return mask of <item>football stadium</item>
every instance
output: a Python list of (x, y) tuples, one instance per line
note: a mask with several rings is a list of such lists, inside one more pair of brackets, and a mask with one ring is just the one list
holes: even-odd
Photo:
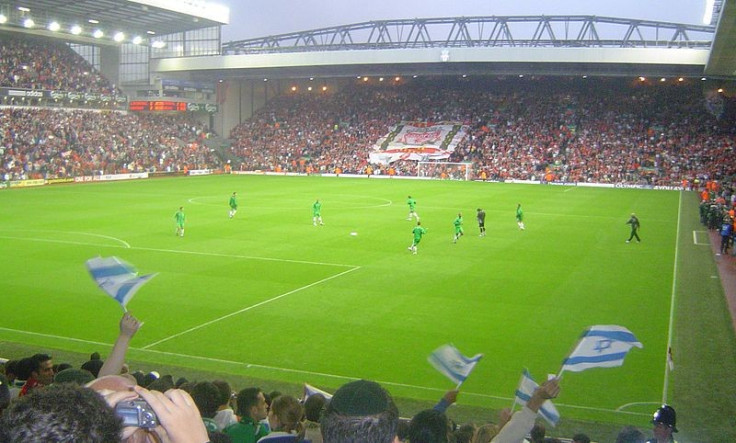
[[(52, 433), (78, 433), (66, 441), (112, 441), (99, 435), (107, 417), (113, 441), (134, 441), (141, 433), (174, 442), (335, 441), (485, 442), (548, 441), (583, 442), (736, 442), (736, 249), (733, 245), (736, 202), (736, 63), (729, 54), (736, 39), (734, 2), (714, 1), (711, 25), (692, 25), (595, 16), (489, 16), (376, 21), (226, 42), (221, 29), (236, 18), (211, 1), (83, 0), (77, 2), (0, 0), (0, 249), (3, 314), (0, 324), (0, 441), (54, 441)], [(385, 438), (349, 427), (342, 439), (330, 434), (336, 416), (381, 421), (388, 410)], [(148, 407), (158, 420), (152, 425), (141, 418)], [(120, 412), (135, 397), (133, 416)]]

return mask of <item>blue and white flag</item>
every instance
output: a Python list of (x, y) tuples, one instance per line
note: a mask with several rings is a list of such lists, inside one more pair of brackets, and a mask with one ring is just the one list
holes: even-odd
[[(539, 385), (534, 381), (527, 369), (524, 369), (519, 386), (515, 393), (515, 397), (518, 404), (525, 405)], [(549, 423), (554, 427), (556, 426), (560, 419), (560, 415), (551, 401), (552, 400), (546, 400), (539, 409), (539, 414)]]
[(483, 354), (478, 354), (471, 358), (466, 357), (456, 348), (451, 343), (438, 348), (429, 355), (428, 361), (440, 372), (449, 378), (454, 382), (459, 384), (463, 383), (474, 368), (477, 363), (483, 356)]
[(324, 396), (326, 400), (330, 401), (333, 395), (326, 392), (306, 383), (304, 385), (304, 389), (302, 401), (306, 401), (309, 397), (316, 394), (320, 394)]
[(599, 325), (591, 327), (585, 331), (575, 349), (563, 362), (562, 371), (578, 372), (595, 367), (614, 367), (621, 366), (626, 355), (632, 347), (644, 348), (628, 328), (614, 325)]
[(117, 301), (125, 310), (127, 304), (141, 286), (158, 274), (151, 274), (138, 277), (137, 272), (132, 266), (116, 257), (97, 257), (86, 261), (86, 265), (92, 277), (101, 289)]

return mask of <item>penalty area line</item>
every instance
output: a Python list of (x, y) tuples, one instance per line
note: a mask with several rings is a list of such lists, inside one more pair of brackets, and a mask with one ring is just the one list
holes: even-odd
[(149, 344), (140, 349), (148, 350), (152, 347), (208, 326), (233, 316), (243, 313), (301, 291), (342, 276), (361, 268), (359, 267), (354, 267), (342, 272), (325, 278), (304, 286), (295, 289), (255, 304), (206, 322)]

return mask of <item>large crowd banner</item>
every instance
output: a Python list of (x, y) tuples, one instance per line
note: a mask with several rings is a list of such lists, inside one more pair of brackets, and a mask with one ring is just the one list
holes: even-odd
[(395, 126), (389, 134), (378, 140), (369, 156), (370, 163), (386, 165), (399, 160), (428, 161), (447, 160), (458, 144), (466, 135), (469, 127), (459, 122), (437, 122), (433, 123), (410, 121), (412, 122), (402, 122)]

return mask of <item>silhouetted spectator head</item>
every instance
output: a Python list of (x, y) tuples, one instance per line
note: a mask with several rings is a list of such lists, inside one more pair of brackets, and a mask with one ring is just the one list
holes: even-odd
[(102, 443), (119, 442), (122, 422), (101, 396), (91, 389), (72, 384), (66, 383), (32, 391), (27, 395), (13, 402), (0, 419), (0, 441), (7, 443), (50, 442)]
[(471, 423), (461, 425), (453, 434), (456, 443), (471, 443), (474, 436), (476, 430), (476, 426)]
[(145, 375), (143, 381), (143, 385), (141, 386), (148, 388), (149, 385), (160, 378), (160, 374), (159, 373), (155, 371), (151, 371)]
[(98, 377), (100, 369), (101, 369), (104, 363), (101, 359), (92, 359), (82, 364), (81, 369), (89, 371), (96, 378)]
[(10, 402), (10, 390), (9, 382), (6, 376), (0, 373), (0, 416), (6, 407), (7, 408)]
[(530, 432), (531, 442), (534, 443), (542, 443), (544, 440), (546, 432), (546, 429), (544, 425), (540, 423), (536, 423)]
[(217, 410), (220, 405), (219, 401), (220, 393), (219, 389), (212, 383), (207, 381), (196, 383), (192, 389), (190, 394), (199, 410), (202, 417), (207, 418), (213, 418), (217, 412)]
[(616, 439), (616, 443), (646, 443), (646, 438), (643, 432), (632, 426), (626, 426), (618, 434)]
[(229, 383), (223, 380), (215, 380), (211, 383), (217, 387), (219, 393), (218, 398), (218, 404), (221, 406), (225, 405), (229, 405), (231, 398), (233, 398), (233, 393), (231, 387)]
[(18, 370), (19, 360), (10, 360), (5, 363), (4, 368), (5, 375), (11, 384), (18, 376)]
[(148, 385), (147, 389), (158, 391), (163, 393), (174, 387), (173, 377), (168, 374), (154, 380)]
[(399, 419), (398, 410), (389, 393), (378, 384), (372, 381), (360, 380), (345, 384), (337, 390), (328, 405), (321, 419), (321, 429), (324, 443), (360, 443), (364, 442), (381, 443), (390, 443), (396, 440), (397, 428)]
[(93, 352), (90, 356), (90, 360), (101, 360), (101, 356), (99, 352)]
[(499, 431), (499, 427), (494, 424), (485, 424), (477, 429), (474, 442), (477, 443), (490, 443), (493, 438), (497, 435)]
[(68, 368), (57, 373), (54, 377), (54, 384), (67, 383), (75, 383), (79, 385), (85, 385), (95, 379), (96, 377), (87, 370), (84, 369)]
[(444, 413), (433, 409), (428, 409), (419, 412), (411, 419), (408, 438), (411, 443), (448, 443), (452, 430), (450, 422)]
[(55, 364), (54, 367), (54, 374), (57, 374), (62, 371), (66, 369), (72, 368), (72, 365), (68, 363), (63, 363), (59, 364)]
[(306, 420), (314, 422), (319, 422), (327, 401), (324, 395), (318, 393), (309, 396), (304, 403), (305, 414)]
[(582, 433), (578, 433), (574, 435), (572, 439), (572, 443), (590, 443), (591, 441), (589, 437), (586, 434)]

